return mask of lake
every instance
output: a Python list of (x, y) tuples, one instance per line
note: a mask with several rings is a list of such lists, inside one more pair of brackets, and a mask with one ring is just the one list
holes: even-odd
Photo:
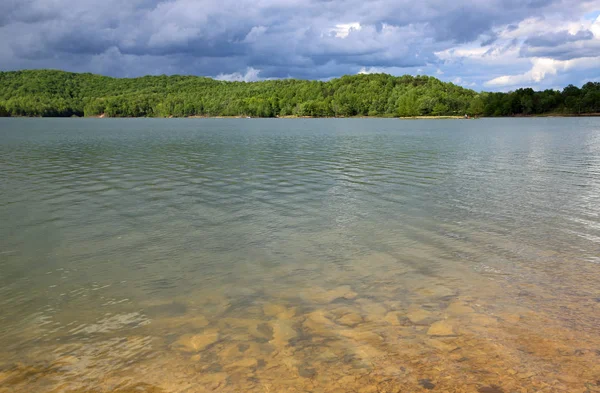
[(0, 119), (0, 392), (383, 392), (452, 391), (489, 393), (546, 391), (599, 392), (600, 388), (600, 118), (543, 118), (533, 119), (430, 120), (362, 119)]

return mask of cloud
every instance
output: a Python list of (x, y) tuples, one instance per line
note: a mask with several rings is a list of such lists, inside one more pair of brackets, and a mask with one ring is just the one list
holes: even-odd
[(460, 85), (466, 87), (474, 87), (476, 84), (473, 82), (469, 82), (465, 80), (461, 77), (455, 77), (450, 81), (456, 85)]
[(597, 39), (592, 31), (587, 29), (583, 29), (572, 33), (566, 30), (555, 32), (550, 32), (533, 36), (526, 39), (521, 48), (520, 55), (524, 57), (541, 57), (564, 60), (587, 57), (596, 57), (600, 51), (600, 39)]
[(260, 71), (251, 67), (249, 67), (244, 74), (237, 72), (232, 73), (228, 74), (220, 74), (215, 77), (215, 79), (225, 81), (251, 82), (258, 81), (262, 79), (259, 77)]
[(361, 30), (361, 26), (359, 22), (352, 22), (354, 23), (337, 24), (333, 29), (332, 27), (331, 31), (337, 38), (346, 38), (353, 30), (356, 31)]
[(597, 20), (598, 0), (458, 0), (451, 2), (444, 0), (375, 0), (368, 2), (360, 0), (131, 0), (105, 0), (101, 2), (89, 0), (4, 0), (0, 2), (0, 69), (57, 68), (73, 71), (99, 72), (115, 76), (132, 76), (167, 73), (206, 75), (226, 80), (256, 80), (266, 78), (297, 78), (326, 79), (346, 74), (379, 70), (396, 74), (425, 73), (479, 87), (501, 86), (497, 78), (508, 77), (511, 82), (526, 74), (521, 80), (554, 83), (568, 72), (570, 80), (578, 81), (585, 77), (575, 68), (557, 68), (555, 73), (549, 70), (540, 78), (533, 77), (534, 59), (542, 58), (559, 61), (593, 58), (599, 49), (600, 25)]
[(547, 32), (549, 33), (535, 35), (526, 39), (523, 44), (535, 47), (550, 47), (567, 43), (593, 39), (594, 37), (593, 33), (589, 30), (580, 30), (573, 34), (566, 30), (555, 32)]
[[(580, 85), (600, 75), (600, 57), (600, 18), (591, 19), (587, 16), (588, 3), (582, 9), (583, 14), (578, 17), (554, 13), (544, 17), (528, 17), (515, 24), (496, 27), (493, 32), (497, 38), (491, 43), (475, 45), (476, 42), (457, 46), (435, 54), (448, 65), (461, 66), (464, 74), (470, 74), (472, 80), (478, 80), (478, 85), (486, 89), (499, 90), (526, 86), (540, 89), (554, 87), (571, 83)], [(481, 36), (480, 41), (489, 40)]]
[(551, 47), (544, 47), (540, 48), (532, 47), (522, 47), (520, 53), (521, 56), (526, 57), (541, 57), (562, 60), (590, 57), (596, 57), (600, 52), (600, 40), (595, 40), (585, 43), (568, 43)]
[(564, 61), (546, 58), (537, 58), (532, 60), (532, 66), (530, 70), (524, 73), (515, 75), (504, 75), (490, 80), (485, 83), (486, 86), (494, 87), (515, 86), (529, 85), (533, 83), (538, 83), (551, 76), (557, 75), (560, 72), (572, 70), (584, 70), (597, 68), (600, 63), (600, 56), (585, 58)]
[(528, 71), (522, 74), (512, 75), (503, 75), (490, 80), (485, 83), (486, 86), (505, 86), (526, 85), (532, 82), (539, 82), (549, 75), (554, 75), (558, 72), (559, 68), (564, 68), (564, 63), (551, 59), (535, 59), (533, 62), (532, 68)]

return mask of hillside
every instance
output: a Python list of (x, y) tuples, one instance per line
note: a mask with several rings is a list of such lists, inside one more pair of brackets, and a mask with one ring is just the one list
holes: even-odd
[(535, 92), (531, 89), (520, 89), (511, 93), (479, 93), (432, 77), (407, 75), (399, 77), (383, 74), (345, 76), (325, 82), (289, 79), (246, 83), (218, 81), (209, 78), (192, 76), (148, 76), (137, 78), (114, 78), (90, 74), (81, 74), (50, 70), (0, 72), (0, 116), (97, 116), (103, 114), (108, 117), (251, 116), (255, 117), (304, 116), (324, 117), (377, 116), (388, 117), (401, 116), (458, 115), (464, 114), (494, 116), (527, 115), (549, 113), (576, 114), (600, 111), (600, 83), (588, 83), (580, 89), (569, 85), (561, 92), (550, 90)]

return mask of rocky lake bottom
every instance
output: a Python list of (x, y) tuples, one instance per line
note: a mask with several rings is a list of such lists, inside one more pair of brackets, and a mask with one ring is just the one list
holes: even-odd
[[(0, 392), (7, 392), (263, 392), (394, 392), (439, 391), (491, 393), (510, 392), (600, 392), (600, 298), (580, 298), (583, 290), (598, 296), (597, 277), (590, 268), (574, 294), (569, 288), (546, 289), (509, 281), (490, 266), (480, 266), (479, 271), (456, 269), (431, 275), (399, 262), (392, 254), (377, 253), (351, 268), (323, 268), (307, 265), (271, 271), (270, 284), (253, 285), (251, 280), (213, 290), (193, 292), (170, 299), (127, 299), (116, 296), (120, 289), (96, 287), (65, 292), (61, 302), (93, 301), (106, 312), (99, 319), (85, 321), (99, 312), (72, 316), (46, 306), (35, 321), (17, 333), (15, 339), (27, 345), (0, 349)], [(300, 286), (295, 277), (300, 268), (317, 282)], [(557, 305), (565, 319), (555, 317)]]

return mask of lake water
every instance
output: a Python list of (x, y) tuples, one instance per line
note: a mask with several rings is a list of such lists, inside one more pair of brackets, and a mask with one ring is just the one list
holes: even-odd
[(0, 119), (0, 392), (406, 392), (431, 391), (496, 393), (505, 392), (600, 392), (600, 118), (540, 119), (423, 120), (365, 119)]

